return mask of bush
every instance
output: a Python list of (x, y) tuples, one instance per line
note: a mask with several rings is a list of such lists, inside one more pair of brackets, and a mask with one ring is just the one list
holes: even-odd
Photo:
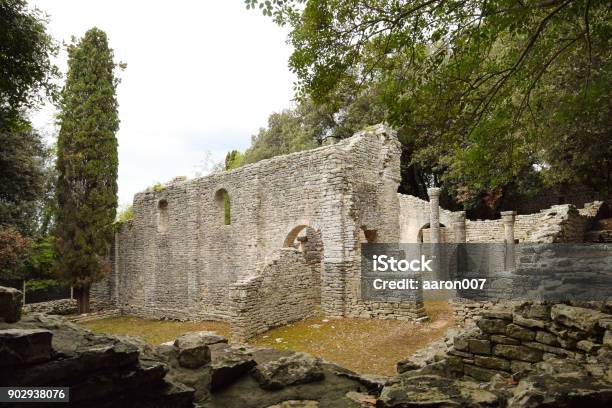
[(22, 279), (24, 274), (23, 267), (28, 257), (29, 245), (28, 241), (16, 230), (12, 228), (2, 228), (0, 231), (0, 279)]

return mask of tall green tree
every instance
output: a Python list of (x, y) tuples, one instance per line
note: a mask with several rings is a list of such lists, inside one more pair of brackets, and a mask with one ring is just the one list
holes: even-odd
[(57, 165), (58, 179), (57, 183), (56, 246), (57, 266), (59, 274), (74, 287), (80, 313), (89, 312), (89, 295), (91, 284), (102, 278), (109, 265), (106, 261), (113, 232), (112, 225), (116, 217), (117, 201), (117, 180), (118, 162), (116, 133), (119, 127), (118, 106), (116, 91), (118, 80), (115, 75), (116, 64), (105, 33), (97, 28), (91, 28), (81, 40), (69, 46), (68, 74), (61, 96), (59, 120), (60, 128), (58, 140)]

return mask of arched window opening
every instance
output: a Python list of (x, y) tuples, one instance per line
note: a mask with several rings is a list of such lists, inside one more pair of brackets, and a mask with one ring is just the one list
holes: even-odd
[(168, 204), (167, 200), (163, 199), (158, 202), (158, 219), (157, 228), (159, 233), (165, 233), (168, 229), (169, 217), (168, 208)]
[(377, 231), (375, 230), (369, 230), (364, 226), (362, 226), (359, 230), (359, 243), (372, 243), (376, 242), (377, 235)]
[(305, 225), (301, 225), (292, 229), (291, 231), (287, 236), (283, 245), (285, 247), (292, 247), (303, 253), (308, 263), (316, 263), (321, 262), (323, 255), (323, 244), (321, 234), (321, 232)]
[(223, 225), (231, 225), (231, 203), (230, 198), (228, 192), (224, 189), (219, 189), (215, 195), (215, 199), (217, 204), (217, 208), (222, 215)]

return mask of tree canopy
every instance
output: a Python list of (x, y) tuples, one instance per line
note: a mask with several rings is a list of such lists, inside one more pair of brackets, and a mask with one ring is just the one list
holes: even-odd
[(347, 112), (346, 95), (351, 93), (353, 99), (374, 94), (384, 109), (384, 119), (398, 129), (406, 151), (402, 166), (424, 169), (426, 183), (440, 185), (459, 202), (468, 205), (486, 196), (495, 203), (504, 193), (524, 194), (548, 184), (578, 181), (608, 194), (612, 188), (612, 164), (610, 78), (610, 41), (612, 30), (609, 5), (606, 1), (580, 0), (543, 0), (527, 1), (505, 0), (421, 0), (408, 2), (393, 0), (277, 0), (263, 2), (246, 0), (247, 7), (258, 6), (279, 24), (290, 26), (289, 42), (295, 48), (288, 65), (297, 74), (296, 93), (302, 101), (309, 100), (317, 106), (327, 106), (337, 117)]
[(51, 36), (47, 33), (45, 16), (38, 10), (28, 8), (25, 0), (0, 0), (0, 127), (6, 127), (6, 121), (13, 117), (24, 109), (34, 106), (46, 95), (53, 95), (55, 88), (52, 80), (58, 76), (58, 71), (51, 61), (51, 57), (57, 52), (57, 46)]

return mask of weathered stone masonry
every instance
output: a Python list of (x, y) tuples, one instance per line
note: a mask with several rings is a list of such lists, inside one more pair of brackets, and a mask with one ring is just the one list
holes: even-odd
[[(309, 316), (319, 307), (328, 315), (408, 319), (425, 316), (420, 293), (413, 300), (398, 302), (374, 302), (361, 299), (360, 242), (509, 242), (513, 237), (520, 242), (581, 242), (590, 214), (580, 214), (573, 206), (561, 205), (533, 214), (516, 216), (508, 211), (501, 220), (467, 221), (463, 211), (453, 212), (438, 207), (439, 188), (429, 188), (430, 202), (397, 193), (400, 176), (400, 145), (393, 131), (379, 124), (334, 145), (273, 158), (230, 171), (216, 173), (192, 180), (176, 179), (160, 189), (150, 189), (134, 196), (134, 218), (117, 232), (111, 253), (112, 273), (92, 289), (92, 301), (100, 307), (117, 308), (124, 313), (156, 318), (193, 319), (214, 319), (230, 321), (234, 337), (244, 339), (273, 327)], [(230, 223), (225, 220), (224, 195), (230, 198)], [(514, 269), (512, 262), (503, 269)]]
[[(303, 294), (304, 299), (312, 295), (328, 315), (413, 318), (424, 315), (420, 301), (387, 304), (366, 302), (360, 299), (359, 245), (361, 241), (400, 242), (399, 216), (400, 210), (397, 189), (400, 177), (399, 142), (391, 129), (377, 125), (334, 145), (265, 160), (230, 171), (217, 173), (193, 180), (170, 183), (159, 191), (149, 190), (136, 195), (133, 202), (134, 218), (117, 233), (112, 253), (113, 271), (107, 278), (92, 290), (92, 300), (118, 309), (126, 313), (156, 318), (245, 320), (245, 316), (236, 316), (234, 289), (259, 276), (266, 282), (265, 274), (273, 270), (268, 264), (290, 253), (281, 248), (297, 246), (294, 241), (306, 228), (320, 235), (322, 259), (318, 268), (313, 268), (321, 275), (312, 279), (320, 286), (319, 293)], [(231, 207), (231, 224), (225, 226), (223, 204), (218, 195), (224, 190), (229, 196)], [(290, 315), (287, 319), (271, 319), (274, 324), (283, 324), (310, 312), (307, 307), (302, 313)], [(259, 312), (273, 314), (278, 310), (273, 302), (267, 302), (270, 308)]]

